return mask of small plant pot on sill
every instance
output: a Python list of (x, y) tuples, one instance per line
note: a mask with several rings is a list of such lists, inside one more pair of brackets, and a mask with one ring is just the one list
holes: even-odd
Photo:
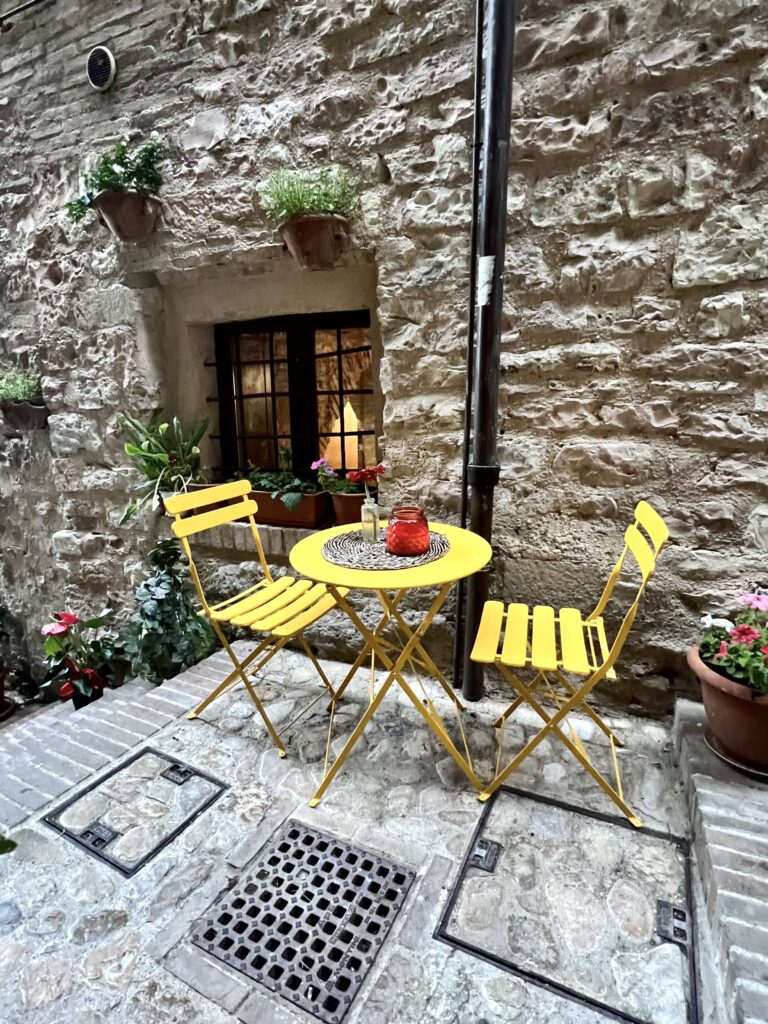
[(316, 270), (334, 267), (346, 245), (350, 226), (348, 219), (335, 215), (306, 215), (293, 217), (282, 222), (279, 226), (285, 244), (293, 259), (304, 269)]
[(748, 768), (768, 770), (768, 694), (762, 694), (748, 686), (722, 675), (706, 664), (701, 658), (697, 647), (690, 647), (687, 656), (688, 664), (701, 683), (703, 701), (708, 722), (715, 739), (724, 754)]
[(158, 199), (135, 191), (104, 191), (94, 197), (93, 204), (97, 209), (100, 222), (106, 226), (114, 236), (122, 241), (141, 242), (146, 241), (154, 231), (161, 209), (161, 204)]
[(279, 497), (272, 498), (271, 493), (266, 491), (252, 491), (249, 496), (257, 503), (258, 509), (255, 518), (258, 524), (314, 529), (326, 526), (332, 516), (328, 493), (323, 492), (304, 495), (301, 501), (295, 509), (287, 509)]
[(8, 401), (1, 404), (3, 418), (7, 426), (16, 430), (25, 431), (45, 429), (50, 411), (44, 404), (25, 401)]
[(332, 493), (332, 498), (334, 514), (334, 520), (336, 525), (345, 525), (360, 524), (361, 520), (361, 510), (365, 497), (365, 493), (355, 494)]

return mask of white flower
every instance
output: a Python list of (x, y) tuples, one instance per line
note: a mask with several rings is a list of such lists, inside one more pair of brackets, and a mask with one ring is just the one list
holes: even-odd
[(706, 629), (715, 628), (720, 628), (729, 631), (735, 629), (735, 625), (731, 621), (724, 618), (717, 618), (708, 613), (702, 615), (701, 622), (702, 627)]

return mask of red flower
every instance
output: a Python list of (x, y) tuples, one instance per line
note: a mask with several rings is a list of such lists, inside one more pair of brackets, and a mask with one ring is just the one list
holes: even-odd
[(75, 688), (70, 681), (65, 681), (61, 687), (59, 691), (59, 698), (63, 700), (70, 698), (75, 692)]
[(760, 653), (761, 653), (765, 656), (765, 660), (767, 664), (768, 662), (768, 646), (764, 646), (760, 648)]
[(385, 473), (385, 467), (380, 464), (374, 467), (365, 468), (361, 470), (354, 470), (347, 473), (347, 478), (355, 483), (359, 483), (372, 484), (376, 482), (377, 477)]
[(102, 678), (98, 672), (91, 668), (84, 668), (80, 671), (79, 675), (87, 680), (87, 681), (93, 688), (98, 689), (103, 687), (103, 682)]
[(77, 624), (80, 621), (77, 615), (66, 612), (62, 612), (60, 613), (54, 613), (54, 617), (60, 622), (68, 626)]
[(42, 635), (47, 636), (57, 636), (66, 635), (69, 629), (68, 625), (62, 622), (53, 622), (45, 625), (41, 630)]
[(730, 636), (736, 643), (740, 643), (750, 647), (754, 642), (760, 638), (761, 632), (753, 627), (745, 625), (739, 625), (730, 632)]
[(727, 656), (729, 644), (725, 641), (721, 641), (720, 649), (719, 649), (718, 653), (713, 656), (713, 660), (717, 659), (721, 659)]

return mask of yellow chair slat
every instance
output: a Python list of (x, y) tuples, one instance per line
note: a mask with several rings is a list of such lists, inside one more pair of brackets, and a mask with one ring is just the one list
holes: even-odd
[(669, 538), (669, 530), (665, 522), (652, 506), (645, 500), (639, 502), (635, 510), (635, 516), (637, 521), (643, 528), (650, 538), (657, 555)]
[(251, 491), (251, 483), (247, 480), (238, 480), (194, 491), (176, 494), (164, 500), (164, 505), (167, 515), (179, 515), (197, 508), (203, 508), (211, 504), (244, 496)]
[(573, 608), (562, 608), (559, 613), (562, 667), (564, 671), (583, 676), (589, 675), (592, 670), (589, 659), (586, 645), (585, 628), (580, 612)]
[(558, 666), (555, 626), (555, 613), (553, 608), (549, 606), (534, 606), (532, 616), (531, 665), (537, 669), (545, 671), (554, 671)]
[(507, 612), (506, 624), (503, 644), (500, 657), (502, 663), (511, 667), (523, 667), (527, 664), (528, 652), (529, 608), (524, 604), (514, 603), (509, 605)]
[(224, 607), (212, 609), (212, 617), (219, 621), (232, 621), (236, 625), (247, 625), (247, 622), (234, 621), (236, 617), (247, 616), (248, 613), (255, 613), (256, 609), (261, 609), (287, 590), (291, 589), (296, 581), (293, 577), (283, 577), (269, 584), (231, 604), (227, 603)]
[(245, 627), (258, 628), (253, 626), (254, 623), (261, 622), (291, 605), (295, 603), (300, 596), (312, 587), (312, 582), (307, 580), (296, 580), (291, 587), (285, 588), (271, 600), (264, 604), (238, 615), (231, 620), (233, 625)]
[(625, 536), (625, 542), (637, 561), (644, 583), (647, 581), (653, 571), (655, 564), (655, 558), (651, 547), (636, 526), (632, 525), (627, 530)]
[(244, 500), (224, 507), (184, 518), (175, 520), (172, 526), (172, 531), (177, 538), (189, 537), (206, 530), (256, 514), (258, 508), (256, 502), (252, 500)]
[(504, 614), (504, 604), (499, 601), (487, 601), (484, 606), (476, 638), (470, 656), (471, 660), (480, 663), (493, 663), (496, 658)]
[[(273, 629), (272, 634), (276, 637), (289, 637), (311, 625), (336, 606), (335, 598), (329, 593), (327, 593), (309, 609), (293, 618), (287, 623)], [(349, 592), (347, 588), (337, 587), (337, 591), (343, 598)]]
[(327, 593), (327, 587), (323, 584), (315, 584), (302, 595), (285, 607), (263, 618), (260, 617), (249, 623), (249, 628), (258, 631), (267, 631), (274, 632), (275, 628), (287, 624), (302, 612), (308, 609)]

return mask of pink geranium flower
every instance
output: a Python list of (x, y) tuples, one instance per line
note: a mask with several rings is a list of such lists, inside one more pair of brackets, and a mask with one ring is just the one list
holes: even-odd
[(318, 470), (321, 467), (328, 467), (329, 465), (325, 457), (321, 457), (313, 462), (311, 465), (311, 469), (314, 471)]
[(59, 636), (68, 634), (69, 627), (65, 622), (52, 622), (42, 627), (41, 632), (43, 636)]
[(748, 606), (754, 610), (768, 612), (768, 594), (744, 593), (737, 598), (738, 603)]
[(721, 659), (727, 656), (729, 644), (725, 641), (721, 641), (720, 648), (717, 654), (713, 655), (713, 660), (717, 659)]
[(739, 625), (729, 633), (734, 642), (742, 644), (746, 646), (751, 646), (755, 641), (759, 639), (761, 635), (761, 631), (751, 626), (745, 625)]

